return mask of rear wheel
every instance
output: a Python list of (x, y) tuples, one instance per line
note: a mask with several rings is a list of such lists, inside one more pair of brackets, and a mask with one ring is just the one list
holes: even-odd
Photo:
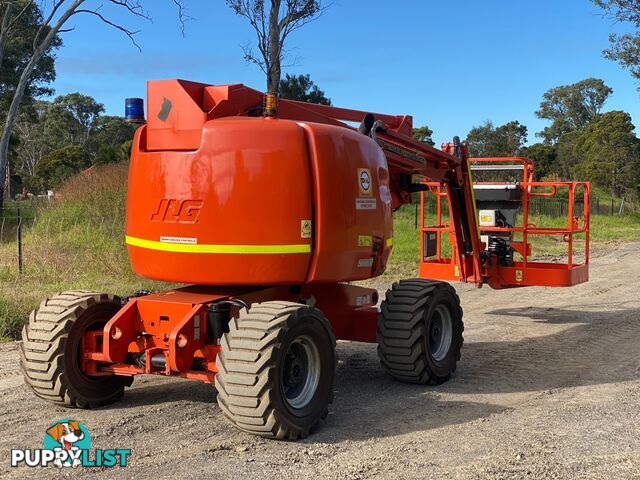
[(26, 383), (37, 396), (51, 402), (69, 407), (91, 408), (115, 402), (121, 398), (125, 387), (131, 385), (132, 379), (118, 376), (90, 377), (83, 373), (80, 366), (81, 354), (81, 340), (85, 332), (102, 328), (107, 321), (117, 313), (121, 306), (119, 298), (109, 294), (86, 291), (72, 291), (61, 293), (42, 302), (39, 308), (31, 313), (28, 324), (23, 328), (20, 363)]
[(394, 284), (386, 295), (386, 299), (382, 303), (377, 332), (378, 353), (382, 366), (390, 375), (399, 380), (412, 383), (428, 384), (439, 384), (449, 379), (454, 371), (461, 356), (463, 337), (462, 309), (456, 292), (448, 283), (417, 279), (415, 280), (404, 280)]
[(260, 436), (293, 440), (306, 437), (315, 426), (326, 416), (333, 397), (333, 387), (336, 364), (335, 339), (328, 321), (317, 309), (290, 302), (266, 302), (253, 305), (248, 311), (243, 310), (238, 319), (232, 319), (229, 332), (224, 334), (221, 341), (222, 349), (216, 361), (219, 371), (216, 377), (216, 385), (218, 392), (218, 403), (225, 416), (239, 429)]

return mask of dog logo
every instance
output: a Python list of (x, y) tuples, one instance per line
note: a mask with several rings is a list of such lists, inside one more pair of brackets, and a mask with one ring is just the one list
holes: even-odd
[[(44, 439), (44, 448), (56, 452), (65, 451), (68, 455), (57, 455), (53, 465), (60, 467), (71, 467), (76, 468), (82, 464), (81, 455), (81, 451), (90, 449), (91, 445), (89, 432), (83, 424), (75, 420), (66, 419), (57, 422), (51, 425), (46, 431)], [(65, 462), (61, 458), (66, 458)]]
[(59, 468), (70, 467), (75, 468), (79, 467), (100, 468), (126, 467), (132, 452), (130, 448), (108, 449), (91, 449), (91, 440), (88, 429), (80, 422), (72, 419), (64, 419), (51, 424), (45, 431), (43, 449), (15, 448), (11, 450), (11, 467), (47, 467), (54, 465)]

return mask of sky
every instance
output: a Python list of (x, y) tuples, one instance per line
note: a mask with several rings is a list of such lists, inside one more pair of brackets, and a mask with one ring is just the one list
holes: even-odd
[[(297, 64), (284, 70), (290, 74), (309, 74), (336, 106), (414, 117), (414, 126), (429, 125), (437, 145), (457, 135), (464, 138), (470, 129), (491, 119), (497, 126), (516, 119), (529, 128), (529, 144), (538, 141), (535, 135), (548, 124), (534, 116), (545, 90), (591, 77), (601, 78), (615, 91), (604, 109), (629, 111), (635, 122), (640, 122), (640, 94), (631, 75), (617, 64), (601, 57), (610, 33), (627, 31), (630, 27), (602, 17), (601, 11), (588, 0), (446, 0), (335, 0), (320, 19), (291, 34), (287, 48), (298, 58)], [(182, 37), (173, 0), (142, 0), (153, 22), (139, 19), (106, 4), (101, 13), (139, 33), (135, 37), (141, 52), (122, 33), (99, 22), (95, 16), (79, 15), (72, 19), (73, 31), (63, 34), (64, 45), (57, 53), (57, 78), (53, 86), (57, 95), (78, 92), (90, 95), (105, 105), (107, 115), (123, 115), (125, 97), (145, 97), (146, 80), (179, 78), (213, 84), (242, 83), (263, 91), (265, 87), (264, 73), (244, 60), (241, 46), (254, 41), (254, 33), (244, 19), (235, 16), (224, 0), (185, 0), (190, 17)], [(88, 0), (87, 4), (100, 4), (99, 0)]]

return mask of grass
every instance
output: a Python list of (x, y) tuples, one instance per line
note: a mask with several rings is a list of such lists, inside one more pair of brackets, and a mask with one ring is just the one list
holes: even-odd
[(124, 295), (130, 294), (139, 289), (151, 289), (166, 288), (166, 284), (162, 284), (135, 276), (130, 269), (123, 240), (124, 236), (124, 208), (127, 172), (127, 165), (114, 165), (71, 179), (59, 192), (59, 197), (37, 212), (38, 219), (33, 229), (24, 232), (24, 272), (21, 276), (16, 269), (16, 242), (0, 245), (0, 338), (17, 338), (30, 310), (36, 307), (42, 299), (61, 291), (72, 289), (90, 289)]
[[(158, 290), (169, 288), (166, 284), (137, 277), (131, 272), (124, 244), (124, 213), (127, 171), (127, 165), (111, 165), (71, 179), (58, 193), (58, 198), (38, 208), (36, 225), (24, 234), (25, 273), (18, 275), (16, 264), (16, 242), (0, 244), (0, 340), (19, 338), (21, 328), (28, 317), (29, 311), (36, 307), (43, 298), (64, 290), (75, 289), (91, 289), (125, 295), (140, 289)], [(418, 269), (420, 235), (415, 226), (415, 207), (408, 204), (395, 213), (394, 250), (383, 281), (415, 277)], [(591, 229), (593, 242), (640, 240), (640, 215), (612, 216), (592, 216)], [(557, 256), (566, 249), (566, 244), (558, 237), (533, 239), (534, 254)], [(560, 218), (538, 217), (530, 220), (540, 226), (560, 226), (565, 220)]]
[(413, 205), (407, 205), (394, 213), (394, 249), (385, 275), (393, 278), (408, 277), (415, 277), (418, 273), (418, 261), (420, 254), (420, 236), (419, 229), (415, 229), (415, 211)]
[(28, 201), (7, 201), (3, 204), (2, 213), (3, 217), (14, 217), (21, 216), (24, 218), (33, 218), (37, 210), (37, 206), (47, 201), (46, 199), (35, 199)]
[(627, 241), (640, 240), (640, 214), (615, 216), (601, 215), (591, 217), (591, 237), (593, 241)]

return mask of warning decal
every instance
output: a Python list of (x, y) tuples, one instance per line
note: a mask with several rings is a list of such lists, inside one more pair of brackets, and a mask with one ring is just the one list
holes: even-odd
[(373, 244), (373, 240), (371, 235), (359, 235), (358, 238), (358, 247), (371, 247)]
[(162, 236), (160, 238), (160, 242), (164, 243), (185, 244), (197, 244), (198, 242), (197, 238), (176, 237)]
[(312, 221), (310, 220), (302, 220), (301, 223), (301, 238), (306, 239), (311, 238), (312, 236)]
[(371, 173), (370, 169), (364, 168), (360, 168), (357, 170), (358, 176), (358, 180), (359, 192), (361, 196), (372, 196), (372, 190), (373, 192)]

